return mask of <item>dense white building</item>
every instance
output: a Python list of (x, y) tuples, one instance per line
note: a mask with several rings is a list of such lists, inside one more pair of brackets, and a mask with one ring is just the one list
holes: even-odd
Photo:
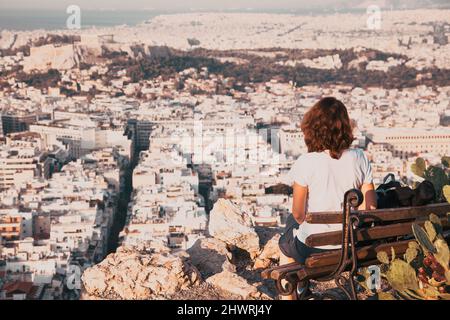
[(302, 154), (307, 153), (307, 149), (306, 145), (304, 141), (304, 136), (300, 129), (295, 127), (281, 127), (278, 132), (279, 141), (279, 145), (280, 149), (279, 152), (284, 154), (296, 157), (300, 156)]
[(394, 157), (398, 157), (402, 159), (407, 158), (422, 153), (429, 153), (441, 156), (450, 155), (450, 128), (442, 127), (438, 127), (433, 129), (407, 128), (376, 128), (370, 129), (367, 136), (373, 144), (382, 144), (386, 146), (386, 149), (392, 152)]

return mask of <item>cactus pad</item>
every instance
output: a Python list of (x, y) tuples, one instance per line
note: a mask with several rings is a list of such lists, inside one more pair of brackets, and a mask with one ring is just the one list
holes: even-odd
[(418, 250), (416, 248), (412, 248), (410, 247), (406, 250), (405, 254), (405, 258), (408, 263), (410, 263), (416, 258), (418, 254)]
[(437, 261), (447, 270), (449, 269), (450, 253), (449, 247), (448, 246), (445, 240), (439, 239), (435, 241), (434, 245), (437, 251), (434, 255)]
[(445, 198), (447, 201), (448, 202), (450, 203), (450, 185), (447, 185), (443, 187), (443, 194)]
[(377, 258), (381, 263), (385, 264), (389, 264), (390, 261), (389, 260), (388, 254), (384, 251), (381, 251), (377, 253)]
[(416, 239), (418, 241), (422, 248), (425, 252), (429, 252), (436, 253), (436, 249), (433, 244), (430, 240), (428, 235), (424, 229), (417, 224), (415, 222), (412, 226), (412, 228), (413, 232)]
[(428, 236), (429, 240), (433, 242), (436, 238), (436, 236), (437, 234), (432, 222), (430, 221), (426, 221), (424, 225), (426, 232)]
[(399, 291), (403, 291), (408, 289), (413, 290), (419, 290), (417, 275), (416, 277), (416, 272), (408, 263), (404, 261), (399, 259), (395, 259), (391, 264), (386, 276), (393, 289)]

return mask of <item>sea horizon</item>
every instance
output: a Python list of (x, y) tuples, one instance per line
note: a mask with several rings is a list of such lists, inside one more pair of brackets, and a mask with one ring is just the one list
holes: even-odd
[[(89, 10), (81, 10), (81, 29), (88, 29), (94, 27), (111, 27), (123, 25), (134, 26), (150, 21), (154, 17), (161, 15), (191, 13), (258, 13), (281, 14), (308, 15), (315, 15), (339, 13), (363, 13), (366, 11), (360, 8), (336, 10), (334, 9), (309, 9), (305, 10), (291, 9), (264, 10), (251, 8), (243, 9), (213, 10), (204, 10), (200, 9), (182, 10), (154, 10), (150, 9), (134, 10), (115, 10), (111, 9)], [(69, 15), (65, 10), (45, 9), (2, 9), (0, 12), (0, 32), (5, 30), (10, 31), (27, 31), (40, 30), (53, 31), (66, 29), (66, 22)]]
[[(67, 18), (71, 15), (62, 10), (34, 10), (8, 9), (0, 11), (0, 31), (6, 30), (11, 31), (25, 31), (42, 30), (53, 31), (66, 29), (66, 24)], [(166, 13), (161, 11), (143, 10), (138, 11), (136, 10), (125, 11), (107, 10), (82, 10), (81, 15), (81, 25), (82, 29), (86, 29), (94, 27), (110, 27), (122, 25), (134, 26), (149, 20), (158, 15)]]

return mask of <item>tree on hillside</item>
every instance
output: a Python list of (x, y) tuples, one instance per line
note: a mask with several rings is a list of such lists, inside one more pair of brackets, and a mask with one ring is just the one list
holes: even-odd
[(425, 172), (426, 168), (426, 164), (424, 159), (419, 157), (418, 157), (415, 162), (411, 166), (411, 171), (418, 176), (423, 177), (424, 177)]
[(450, 161), (450, 157), (443, 157), (441, 161), (443, 166), (431, 166), (427, 167), (425, 160), (422, 158), (418, 157), (415, 162), (411, 166), (411, 170), (414, 174), (423, 178), (429, 181), (433, 184), (435, 188), (438, 201), (444, 200), (443, 197), (443, 189), (445, 185), (450, 185), (450, 172), (448, 172)]
[(188, 43), (191, 47), (198, 46), (200, 45), (200, 41), (197, 39), (193, 38), (189, 38), (187, 39)]
[(443, 200), (443, 190), (444, 186), (449, 185), (450, 181), (449, 177), (445, 171), (445, 170), (439, 167), (434, 166), (430, 166), (429, 168), (425, 170), (424, 174), (424, 178), (429, 181), (432, 182), (435, 188), (438, 201)]
[(444, 156), (443, 158), (442, 156), (441, 162), (445, 168), (450, 168), (450, 156)]

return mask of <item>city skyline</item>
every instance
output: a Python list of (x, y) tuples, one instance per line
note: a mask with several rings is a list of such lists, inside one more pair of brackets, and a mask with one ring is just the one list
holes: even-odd
[[(412, 218), (427, 218), (431, 212), (441, 216), (443, 230), (449, 231), (446, 222), (450, 185), (450, 9), (382, 10), (356, 1), (364, 11), (302, 14), (283, 14), (267, 11), (154, 13), (138, 22), (126, 24), (124, 10), (115, 15), (81, 12), (66, 13), (61, 2), (58, 14), (36, 14), (30, 8), (26, 14), (2, 11), (7, 16), (30, 28), (3, 28), (0, 37), (0, 300), (179, 299), (277, 300), (280, 292), (261, 271), (284, 264), (279, 241), (288, 234), (313, 247), (339, 247), (342, 226), (336, 226), (343, 214), (366, 214), (358, 225), (349, 222), (346, 227), (358, 236), (351, 238), (351, 249), (364, 250), (380, 245), (400, 259), (406, 251), (418, 250), (398, 237), (413, 236)], [(400, 203), (391, 202), (389, 211), (364, 212), (376, 208), (376, 188), (385, 187), (386, 178), (393, 179), (411, 196)], [(431, 275), (420, 274), (421, 280), (432, 275), (434, 296), (449, 297), (441, 269)], [(292, 222), (307, 226), (317, 217), (333, 220), (332, 230), (323, 220), (305, 234), (292, 232)], [(313, 290), (320, 292), (336, 291), (336, 282), (316, 285)], [(319, 263), (339, 258), (334, 251), (325, 254)], [(446, 250), (441, 237), (434, 234), (439, 250)], [(431, 215), (433, 223), (425, 224), (427, 235), (438, 218)], [(371, 202), (368, 206), (354, 203), (363, 197)], [(359, 238), (371, 233), (376, 228), (374, 239)], [(367, 257), (361, 262), (373, 264), (375, 257)], [(43, 28), (53, 16), (53, 28)], [(113, 23), (100, 23), (112, 16), (116, 19)], [(412, 206), (429, 205), (423, 212)], [(144, 3), (135, 0), (128, 9)], [(373, 292), (362, 292), (368, 300)], [(395, 221), (382, 220), (395, 215)], [(29, 0), (17, 3), (26, 7)]]
[(378, 5), (382, 7), (399, 6), (407, 7), (411, 6), (427, 8), (436, 5), (442, 5), (447, 3), (441, 0), (418, 0), (412, 1), (394, 0), (377, 0), (373, 1), (361, 0), (320, 0), (312, 2), (305, 0), (281, 0), (276, 2), (268, 0), (240, 0), (218, 1), (201, 0), (187, 1), (171, 0), (167, 1), (161, 0), (133, 0), (125, 2), (117, 0), (99, 0), (95, 1), (83, 0), (79, 0), (75, 2), (70, 0), (61, 0), (56, 3), (52, 0), (43, 0), (37, 5), (36, 1), (26, 0), (5, 0), (0, 3), (0, 8), (7, 9), (18, 9), (59, 10), (64, 9), (71, 5), (77, 5), (86, 10), (159, 10), (167, 11), (176, 10), (245, 10), (249, 9), (258, 10), (275, 10), (312, 9), (325, 8), (331, 10), (354, 9), (362, 9), (372, 5)]

